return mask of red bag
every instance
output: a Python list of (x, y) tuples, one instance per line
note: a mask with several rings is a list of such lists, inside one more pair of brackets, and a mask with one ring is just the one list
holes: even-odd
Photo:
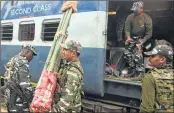
[(36, 88), (35, 91), (34, 97), (30, 106), (34, 113), (35, 112), (46, 112), (50, 110), (51, 108), (51, 106), (53, 98), (54, 93), (56, 86), (56, 82), (57, 76), (56, 78), (57, 73), (55, 72), (43, 71), (38, 83)]

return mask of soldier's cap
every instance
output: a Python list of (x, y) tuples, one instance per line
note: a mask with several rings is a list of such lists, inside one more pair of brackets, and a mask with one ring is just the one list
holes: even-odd
[(61, 44), (61, 47), (65, 49), (74, 51), (80, 53), (81, 49), (82, 51), (82, 47), (80, 43), (80, 42), (72, 40), (66, 40), (64, 44)]
[(173, 50), (170, 46), (164, 45), (158, 45), (150, 51), (148, 52), (144, 52), (144, 54), (149, 56), (154, 55), (160, 55), (165, 57), (166, 59), (171, 60), (173, 59)]
[(36, 52), (34, 47), (31, 45), (22, 45), (22, 49), (23, 49), (31, 50), (32, 51), (34, 56), (37, 56), (37, 52)]
[(131, 10), (134, 11), (138, 10), (139, 8), (143, 8), (144, 4), (142, 1), (137, 1), (139, 2), (134, 2), (132, 7)]

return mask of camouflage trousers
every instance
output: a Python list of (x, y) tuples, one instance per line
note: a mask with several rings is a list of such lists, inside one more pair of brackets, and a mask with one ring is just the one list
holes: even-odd
[(78, 108), (78, 110), (71, 110), (65, 111), (61, 111), (60, 108), (59, 108), (55, 106), (54, 107), (53, 106), (49, 112), (52, 113), (80, 113), (81, 112), (81, 108)]
[(174, 113), (174, 110), (173, 109), (165, 110), (160, 110), (156, 109), (152, 112), (150, 112), (144, 111), (140, 109), (140, 112), (138, 113)]

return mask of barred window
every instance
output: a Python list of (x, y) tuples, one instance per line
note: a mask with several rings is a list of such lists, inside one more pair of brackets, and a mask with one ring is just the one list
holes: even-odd
[(31, 22), (22, 22), (21, 24), (20, 22), (19, 29), (19, 41), (30, 41), (34, 40), (35, 30), (35, 23)]
[(9, 24), (5, 25), (2, 25), (1, 28), (1, 40), (4, 41), (11, 41), (13, 36), (13, 25), (7, 25)]
[(59, 19), (54, 19), (56, 20), (47, 20), (43, 21), (42, 27), (43, 25), (42, 29), (42, 33), (41, 37), (43, 41), (53, 41), (54, 39), (55, 34), (59, 25), (59, 21), (60, 23)]

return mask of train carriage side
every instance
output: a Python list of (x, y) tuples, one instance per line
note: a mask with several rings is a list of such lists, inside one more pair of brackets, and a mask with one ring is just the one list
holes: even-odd
[[(120, 106), (124, 108), (128, 109), (126, 110), (135, 109), (138, 111), (140, 103), (141, 97), (141, 81), (132, 81), (128, 78), (119, 77), (113, 76), (108, 76), (104, 75), (103, 80), (104, 88), (103, 92), (104, 94), (102, 97), (97, 95), (84, 95), (86, 96), (83, 102), (83, 105), (84, 109), (90, 110), (98, 112), (122, 112), (118, 110), (116, 106)], [(134, 1), (109, 1), (108, 4), (108, 12), (114, 12), (109, 14), (108, 13), (107, 25), (107, 29), (106, 58), (106, 62), (117, 66), (115, 67), (121, 69), (125, 67), (124, 66), (125, 60), (123, 59), (124, 43), (125, 39), (124, 32), (124, 24), (126, 19), (128, 15), (132, 13), (130, 10)], [(165, 40), (171, 43), (171, 45), (174, 45), (174, 25), (174, 2), (172, 1), (148, 1), (142, 0), (144, 3), (144, 10), (152, 19), (153, 23), (152, 46), (153, 48), (154, 44), (154, 40)], [(118, 108), (121, 109), (123, 108)]]
[[(32, 60), (30, 64), (30, 68), (32, 76), (32, 81), (37, 82), (40, 76), (52, 42), (56, 29), (59, 24), (62, 15), (60, 12), (60, 7), (63, 3), (60, 1), (55, 1), (49, 2), (45, 1), (29, 2), (19, 2), (12, 4), (16, 7), (11, 7), (10, 1), (4, 1), (4, 5), (2, 5), (2, 16), (1, 27), (2, 25), (1, 58), (0, 75), (3, 75), (5, 71), (4, 65), (8, 62), (9, 59), (20, 51), (21, 45), (26, 44), (26, 43), (31, 44), (35, 46), (38, 53), (38, 55)], [(80, 41), (83, 47), (82, 54), (81, 52), (80, 58), (82, 65), (84, 69), (84, 85), (83, 90), (87, 93), (93, 94), (101, 96), (104, 94), (104, 86), (103, 82), (106, 54), (106, 29), (107, 13), (106, 9), (107, 5), (107, 1), (79, 1), (78, 8), (78, 13), (73, 14), (68, 31), (69, 36), (68, 39), (72, 39)], [(52, 8), (47, 11), (43, 11), (37, 12), (36, 9), (39, 10), (39, 6), (48, 6)], [(29, 9), (33, 9), (34, 11), (29, 13)], [(26, 16), (29, 15), (29, 17)]]

